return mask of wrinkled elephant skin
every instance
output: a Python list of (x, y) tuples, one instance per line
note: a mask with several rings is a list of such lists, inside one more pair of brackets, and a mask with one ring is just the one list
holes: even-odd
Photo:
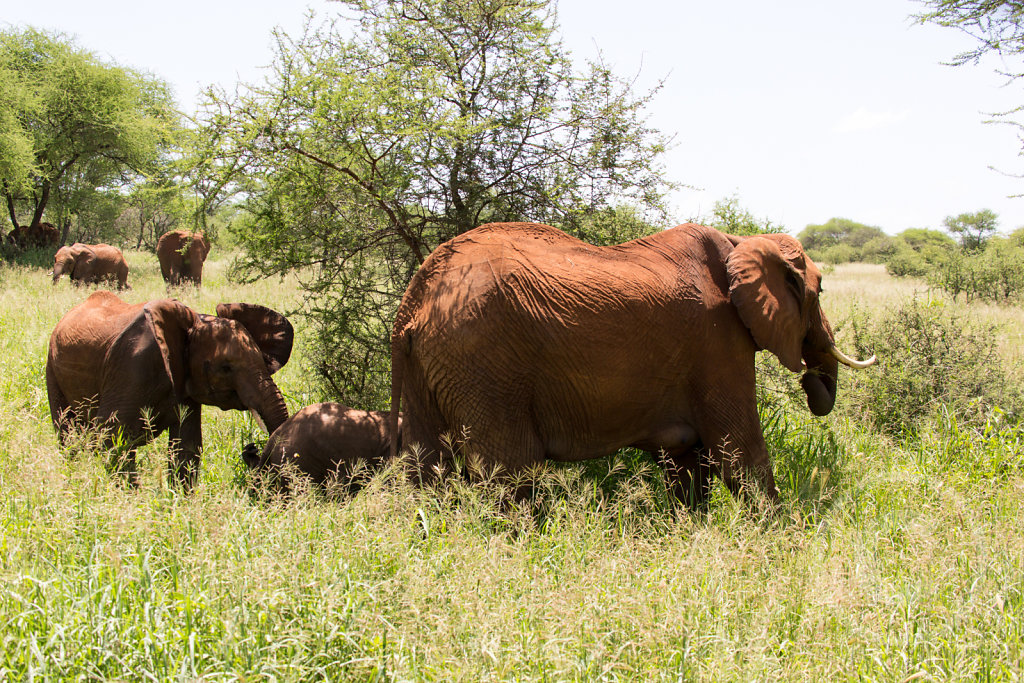
[(451, 437), (469, 436), (458, 448), (485, 474), (496, 471), (508, 481), (545, 460), (576, 461), (605, 456), (630, 445), (657, 454), (677, 496), (695, 506), (705, 500), (715, 474), (735, 493), (750, 481), (774, 501), (778, 495), (758, 416), (755, 394), (755, 352), (769, 349), (790, 371), (803, 372), (809, 407), (817, 415), (829, 413), (836, 398), (838, 371), (832, 330), (818, 302), (821, 274), (795, 239), (784, 234), (735, 237), (704, 226), (687, 224), (620, 245), (597, 248), (544, 224), (487, 224), (444, 243), (429, 256), (412, 280), (399, 307), (392, 337), (392, 411), (404, 411), (403, 443), (421, 448), (416, 474), (427, 481), (452, 466)]
[(92, 245), (76, 243), (70, 246), (61, 247), (56, 253), (53, 274), (53, 281), (55, 285), (62, 275), (67, 274), (70, 280), (77, 284), (98, 284), (108, 282), (116, 284), (119, 289), (126, 289), (129, 268), (120, 249), (104, 243)]
[(189, 488), (195, 483), (202, 444), (201, 405), (211, 405), (226, 409), (247, 409), (256, 412), (271, 432), (287, 419), (287, 406), (271, 375), (289, 360), (293, 337), (291, 324), (280, 314), (262, 306), (240, 303), (217, 305), (217, 316), (198, 313), (175, 300), (165, 299), (130, 305), (108, 291), (96, 292), (61, 318), (51, 335), (46, 366), (46, 380), (51, 416), (61, 442), (66, 443), (70, 431), (94, 427), (104, 431), (108, 447), (120, 442), (126, 449), (124, 468), (133, 484), (136, 480), (133, 450), (166, 430), (169, 434), (171, 478)]
[(195, 233), (185, 230), (177, 230), (166, 233), (159, 238), (156, 249), (161, 268), (162, 278), (171, 286), (178, 286), (185, 283), (190, 283), (198, 287), (202, 281), (203, 266), (210, 250), (210, 245), (203, 233)]
[(243, 452), (243, 458), (248, 466), (256, 471), (273, 474), (283, 489), (289, 490), (291, 474), (299, 474), (318, 486), (333, 482), (351, 483), (352, 476), (359, 472), (374, 472), (388, 459), (391, 443), (387, 412), (357, 410), (332, 401), (307, 406), (299, 411), (273, 432), (261, 454), (255, 444), (250, 444)]

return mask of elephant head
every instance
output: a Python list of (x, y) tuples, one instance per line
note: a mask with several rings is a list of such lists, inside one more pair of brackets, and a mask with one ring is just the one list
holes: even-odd
[(268, 431), (272, 432), (289, 417), (284, 400), (271, 376), (288, 361), (294, 336), (292, 326), (284, 316), (266, 307), (246, 303), (218, 304), (216, 316), (198, 314), (174, 299), (148, 303), (144, 309), (147, 321), (154, 334), (176, 397), (179, 401), (187, 397), (199, 403), (226, 409), (251, 410), (261, 419)]
[(81, 255), (80, 243), (72, 246), (62, 246), (56, 253), (52, 277), (52, 281), (55, 285), (62, 275), (66, 274), (70, 277), (73, 272), (77, 258)]
[(821, 274), (816, 265), (806, 256), (798, 240), (783, 234), (770, 234), (743, 238), (730, 237), (736, 246), (727, 259), (730, 298), (758, 347), (776, 355), (784, 366), (794, 372), (805, 371), (801, 381), (811, 413), (820, 416), (827, 415), (833, 408), (837, 391), (838, 366), (840, 362), (857, 368), (866, 367), (875, 361), (874, 357), (864, 361), (855, 361), (842, 354), (835, 346), (833, 332), (819, 302)]

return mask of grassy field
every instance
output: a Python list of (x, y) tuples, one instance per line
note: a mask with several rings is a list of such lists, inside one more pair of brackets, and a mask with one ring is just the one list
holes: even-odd
[[(827, 419), (813, 419), (804, 408), (766, 409), (766, 430), (784, 503), (781, 514), (767, 518), (718, 491), (706, 514), (681, 512), (669, 504), (653, 462), (630, 452), (586, 467), (552, 467), (540, 484), (536, 509), (500, 512), (485, 490), (455, 484), (441, 492), (418, 491), (388, 471), (347, 501), (304, 495), (287, 504), (250, 497), (238, 451), (259, 432), (247, 413), (204, 410), (205, 450), (201, 483), (193, 495), (181, 496), (164, 483), (164, 438), (144, 450), (141, 490), (126, 490), (107, 477), (101, 454), (68, 459), (58, 449), (49, 419), (44, 380), (46, 340), (59, 317), (90, 293), (64, 281), (52, 287), (43, 269), (4, 265), (0, 271), (0, 526), (0, 680), (578, 680), (1017, 680), (1024, 676), (1024, 430), (1001, 422), (973, 428), (939, 417), (911, 438), (873, 434), (858, 413), (842, 404)], [(824, 307), (842, 337), (852, 310), (879, 312), (918, 292), (927, 298), (923, 285), (890, 280), (879, 266), (850, 265), (825, 274)], [(288, 311), (300, 298), (289, 280), (240, 285), (227, 281), (228, 261), (213, 256), (201, 291), (184, 290), (176, 296), (205, 313), (221, 301), (251, 301)], [(1020, 376), (1024, 317), (1020, 309), (977, 307), (970, 314), (1013, 324), (1001, 331), (1000, 354)], [(292, 411), (321, 397), (309, 395), (301, 320), (297, 322), (297, 353), (277, 377)], [(154, 257), (130, 252), (132, 302), (165, 295)]]

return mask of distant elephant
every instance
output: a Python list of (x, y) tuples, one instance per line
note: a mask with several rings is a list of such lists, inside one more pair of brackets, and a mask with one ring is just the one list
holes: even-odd
[[(243, 459), (249, 468), (259, 471), (279, 472), (288, 464), (317, 484), (325, 484), (334, 479), (345, 482), (362, 466), (373, 472), (387, 460), (392, 441), (388, 425), (388, 412), (368, 411), (349, 408), (339, 403), (326, 402), (307, 406), (292, 416), (273, 432), (261, 454), (256, 444), (250, 444), (242, 451)], [(287, 489), (289, 482), (282, 482)]]
[(178, 230), (165, 233), (159, 238), (156, 249), (163, 278), (169, 285), (177, 286), (187, 281), (197, 286), (201, 285), (203, 265), (210, 251), (210, 244), (204, 235), (186, 230)]
[(93, 245), (77, 243), (62, 247), (56, 252), (52, 280), (55, 285), (63, 274), (67, 274), (70, 280), (76, 283), (94, 284), (106, 281), (116, 282), (119, 289), (126, 288), (129, 269), (120, 249), (104, 243)]
[(7, 241), (21, 249), (57, 246), (60, 241), (60, 234), (58, 229), (50, 223), (43, 222), (38, 224), (24, 225), (19, 226), (9, 232), (7, 236)]
[(201, 405), (212, 405), (223, 409), (252, 410), (271, 433), (289, 417), (284, 399), (271, 377), (289, 359), (293, 338), (293, 327), (282, 315), (266, 307), (246, 303), (218, 304), (216, 316), (198, 313), (176, 300), (165, 299), (130, 305), (108, 291), (96, 292), (66, 314), (58, 323), (51, 335), (46, 367), (46, 380), (51, 416), (62, 445), (73, 428), (97, 427), (108, 430), (108, 446), (120, 441), (128, 447), (124, 468), (135, 483), (134, 449), (168, 430), (172, 478), (190, 489), (197, 478), (202, 441)]
[[(863, 368), (875, 360), (856, 362), (837, 351), (832, 330), (818, 303), (821, 274), (794, 238), (780, 234), (738, 237), (690, 223), (620, 245), (597, 248), (549, 226), (523, 222), (480, 226), (441, 245), (426, 259), (406, 290), (397, 313), (392, 336), (392, 428), (400, 408), (404, 411), (403, 444), (420, 446), (418, 475), (428, 481), (435, 471), (450, 469), (450, 438), (469, 434), (461, 450), (467, 461), (508, 480), (545, 460), (576, 461), (605, 456), (629, 446), (658, 454), (677, 497), (694, 506), (704, 503), (716, 473), (735, 495), (748, 480), (758, 484), (771, 501), (778, 499), (772, 469), (759, 421), (755, 393), (755, 352), (767, 348), (791, 371), (800, 372), (810, 411), (819, 416), (831, 412), (837, 392), (838, 362)], [(515, 492), (522, 497), (529, 489), (524, 484)]]

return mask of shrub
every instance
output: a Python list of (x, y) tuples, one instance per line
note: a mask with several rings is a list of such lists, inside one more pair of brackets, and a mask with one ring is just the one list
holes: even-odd
[(998, 407), (1012, 420), (1019, 417), (1024, 403), (1020, 390), (1011, 384), (996, 350), (998, 326), (984, 324), (953, 312), (941, 301), (922, 301), (915, 298), (869, 322), (855, 311), (851, 321), (856, 351), (863, 356), (874, 352), (879, 358), (878, 367), (852, 375), (852, 385), (846, 392), (846, 404), (859, 406), (878, 429), (891, 434), (915, 433), (923, 423), (943, 410), (964, 425), (984, 425), (988, 416)]
[(908, 247), (900, 245), (889, 258), (886, 263), (886, 270), (892, 277), (925, 277), (931, 271), (932, 267), (922, 254)]
[(898, 240), (886, 235), (880, 235), (866, 242), (861, 249), (861, 260), (872, 263), (885, 263), (892, 258), (900, 246)]
[(860, 250), (848, 244), (840, 243), (828, 248), (816, 250), (810, 254), (812, 259), (817, 262), (821, 261), (833, 264), (839, 264), (862, 260)]
[(955, 301), (962, 293), (967, 301), (982, 300), (998, 303), (1007, 303), (1020, 298), (1024, 288), (1024, 248), (1010, 238), (990, 238), (982, 251), (969, 252), (965, 250), (956, 250), (950, 253), (945, 260), (937, 264), (929, 276), (930, 283), (946, 291)]

